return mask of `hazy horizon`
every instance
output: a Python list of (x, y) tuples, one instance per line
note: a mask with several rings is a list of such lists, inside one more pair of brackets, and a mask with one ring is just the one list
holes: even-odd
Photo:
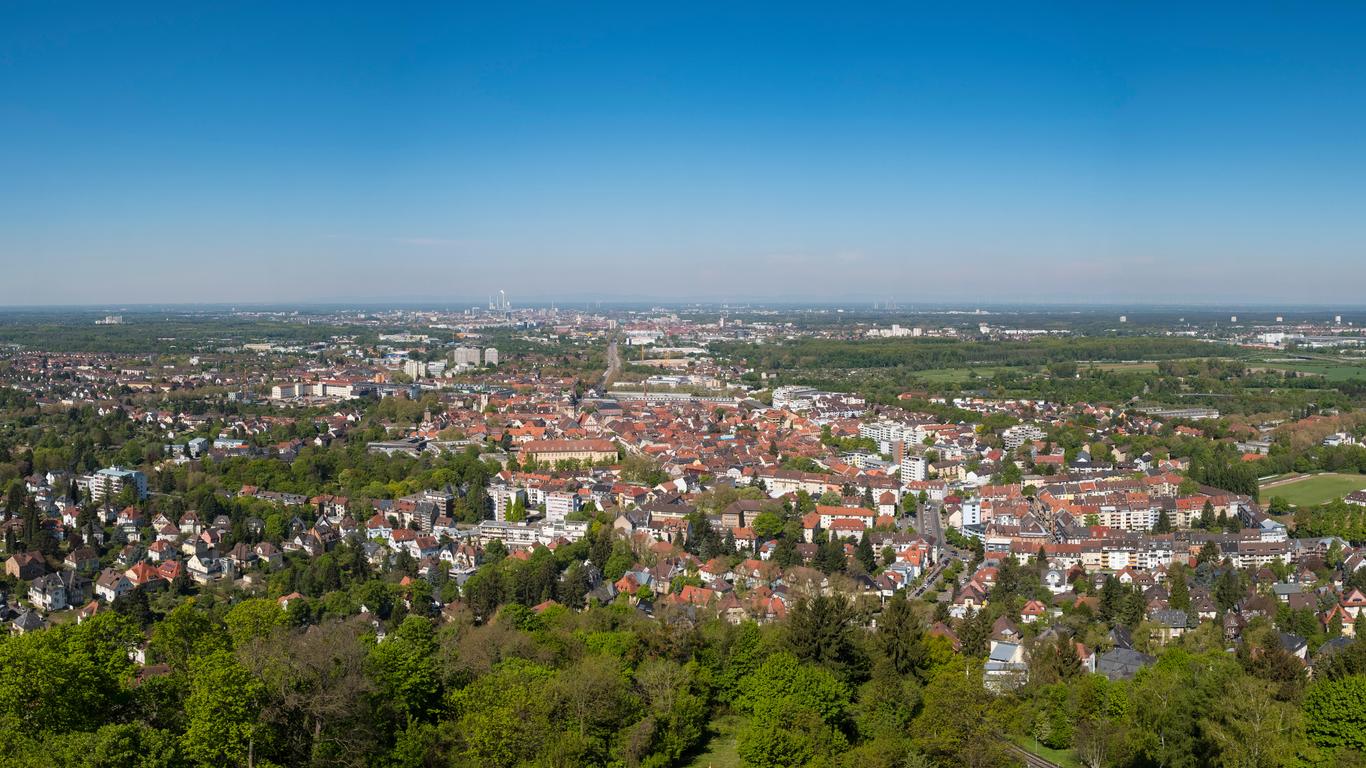
[(1359, 44), (1366, 8), (1144, 6), (1140, 8), (896, 7), (817, 10), (789, 5), (729, 7), (408, 6), (401, 17), (350, 4), (86, 7), (14, 2), (0, 14), (0, 306), (457, 302), (505, 289), (515, 301), (766, 302), (1143, 306), (1357, 306), (1366, 282), (1366, 48)]

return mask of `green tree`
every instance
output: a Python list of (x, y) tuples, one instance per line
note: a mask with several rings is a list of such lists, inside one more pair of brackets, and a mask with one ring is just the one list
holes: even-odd
[(426, 720), (435, 713), (440, 703), (441, 687), (435, 656), (437, 647), (434, 629), (429, 619), (410, 615), (382, 642), (375, 645), (370, 654), (372, 674), (383, 700), (398, 714), (404, 726), (416, 720)]
[(813, 598), (799, 599), (790, 611), (788, 622), (788, 636), (790, 646), (799, 659), (816, 663), (835, 671), (847, 679), (858, 674), (865, 666), (865, 661), (853, 635), (853, 610), (844, 597), (819, 594)]
[(924, 643), (924, 631), (909, 602), (903, 599), (893, 599), (885, 607), (879, 622), (876, 635), (881, 651), (898, 674), (922, 677), (928, 664), (928, 656)]
[(1169, 607), (1175, 610), (1189, 611), (1191, 604), (1190, 591), (1187, 583), (1184, 568), (1175, 567), (1171, 570), (1170, 579)]
[(1213, 763), (1224, 768), (1279, 768), (1298, 764), (1298, 754), (1303, 743), (1303, 734), (1300, 712), (1291, 704), (1275, 700), (1275, 685), (1248, 677), (1235, 679), (1225, 696), (1214, 697), (1208, 716), (1200, 724), (1206, 740), (1212, 744), (1215, 754)]
[(234, 648), (243, 648), (253, 639), (267, 636), (277, 628), (285, 626), (288, 618), (276, 601), (264, 598), (249, 598), (241, 601), (232, 607), (224, 616), (224, 623)]
[(554, 731), (550, 718), (554, 702), (546, 693), (555, 678), (553, 670), (519, 659), (501, 662), (488, 674), (481, 676), (451, 697), (451, 709), (459, 725), (464, 754), (473, 765), (512, 766), (531, 763), (542, 751)]
[(936, 675), (925, 688), (923, 709), (913, 722), (911, 731), (914, 744), (928, 756), (945, 764), (981, 768), (1008, 764), (1002, 741), (1004, 726), (1000, 715), (993, 706), (991, 694), (983, 688), (980, 662), (959, 659)]
[(765, 511), (756, 515), (750, 526), (758, 539), (765, 540), (774, 538), (782, 532), (784, 524), (781, 517), (771, 511)]
[(187, 727), (181, 741), (184, 754), (195, 764), (210, 767), (249, 765), (253, 761), (257, 738), (260, 733), (260, 709), (263, 698), (263, 686), (228, 651), (218, 650), (194, 659), (191, 667), (190, 688), (185, 704)]
[(199, 609), (194, 599), (189, 599), (177, 606), (164, 618), (154, 625), (151, 637), (151, 648), (155, 654), (177, 671), (188, 671), (196, 657), (208, 655), (227, 648), (227, 636), (220, 625), (213, 621), (207, 612)]
[(1303, 705), (1306, 730), (1310, 741), (1321, 748), (1332, 751), (1348, 749), (1366, 752), (1366, 675), (1354, 674), (1333, 680), (1315, 682), (1307, 691)]
[(832, 673), (817, 666), (802, 663), (790, 653), (779, 653), (770, 656), (742, 684), (743, 695), (739, 702), (741, 709), (751, 715), (750, 723), (738, 737), (738, 752), (747, 765), (773, 767), (806, 764), (818, 756), (829, 756), (843, 751), (848, 746), (840, 728), (849, 707), (848, 690)]

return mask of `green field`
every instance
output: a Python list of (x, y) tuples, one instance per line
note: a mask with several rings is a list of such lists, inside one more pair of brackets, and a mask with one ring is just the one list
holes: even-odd
[(1082, 768), (1082, 764), (1071, 749), (1059, 750), (1050, 748), (1039, 743), (1032, 739), (1020, 735), (1011, 739), (1014, 743), (1029, 752), (1065, 768)]
[(1089, 369), (1111, 372), (1137, 373), (1142, 372), (1154, 372), (1158, 370), (1158, 363), (1154, 361), (1133, 361), (1129, 362), (1114, 362), (1110, 363), (1102, 362), (1094, 362), (1078, 363), (1079, 368), (1084, 370)]
[(1356, 379), (1366, 379), (1366, 364), (1342, 360), (1296, 360), (1288, 361), (1281, 359), (1255, 363), (1250, 367), (1272, 369), (1284, 371), (1292, 371), (1321, 376), (1328, 382), (1340, 382)]
[(1269, 486), (1263, 485), (1260, 492), (1261, 499), (1265, 504), (1274, 496), (1278, 496), (1297, 506), (1309, 506), (1321, 504), (1340, 498), (1354, 491), (1366, 488), (1366, 475), (1323, 473), (1280, 485)]
[(708, 737), (703, 749), (685, 764), (685, 768), (738, 768), (741, 763), (737, 748), (737, 740), (738, 732), (744, 723), (740, 718), (733, 714), (713, 720), (708, 729)]
[(1011, 370), (1010, 366), (982, 366), (980, 367), (964, 367), (931, 369), (914, 372), (915, 377), (931, 383), (962, 383), (970, 381), (969, 373), (975, 373), (980, 379), (988, 379), (1000, 372)]

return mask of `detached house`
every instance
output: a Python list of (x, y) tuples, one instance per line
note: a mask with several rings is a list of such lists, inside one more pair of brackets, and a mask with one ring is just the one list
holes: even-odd
[(62, 573), (54, 573), (37, 578), (30, 583), (28, 594), (29, 601), (38, 608), (45, 612), (49, 612), (63, 610), (70, 605), (66, 582), (62, 579)]
[(133, 584), (124, 573), (114, 569), (104, 569), (97, 578), (95, 584), (95, 593), (98, 598), (110, 603), (133, 590)]
[(47, 572), (47, 568), (45, 560), (40, 552), (33, 551), (13, 555), (6, 561), (5, 568), (6, 574), (13, 578), (28, 581), (38, 578)]

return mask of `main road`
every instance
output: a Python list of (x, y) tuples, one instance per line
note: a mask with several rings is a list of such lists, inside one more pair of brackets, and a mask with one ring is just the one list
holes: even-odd
[(925, 575), (920, 584), (911, 591), (911, 598), (920, 598), (932, 588), (950, 562), (966, 559), (963, 553), (956, 547), (947, 544), (942, 521), (942, 506), (934, 502), (928, 502), (921, 507), (917, 519), (917, 531), (923, 537), (932, 541), (939, 549), (941, 556), (932, 569)]

